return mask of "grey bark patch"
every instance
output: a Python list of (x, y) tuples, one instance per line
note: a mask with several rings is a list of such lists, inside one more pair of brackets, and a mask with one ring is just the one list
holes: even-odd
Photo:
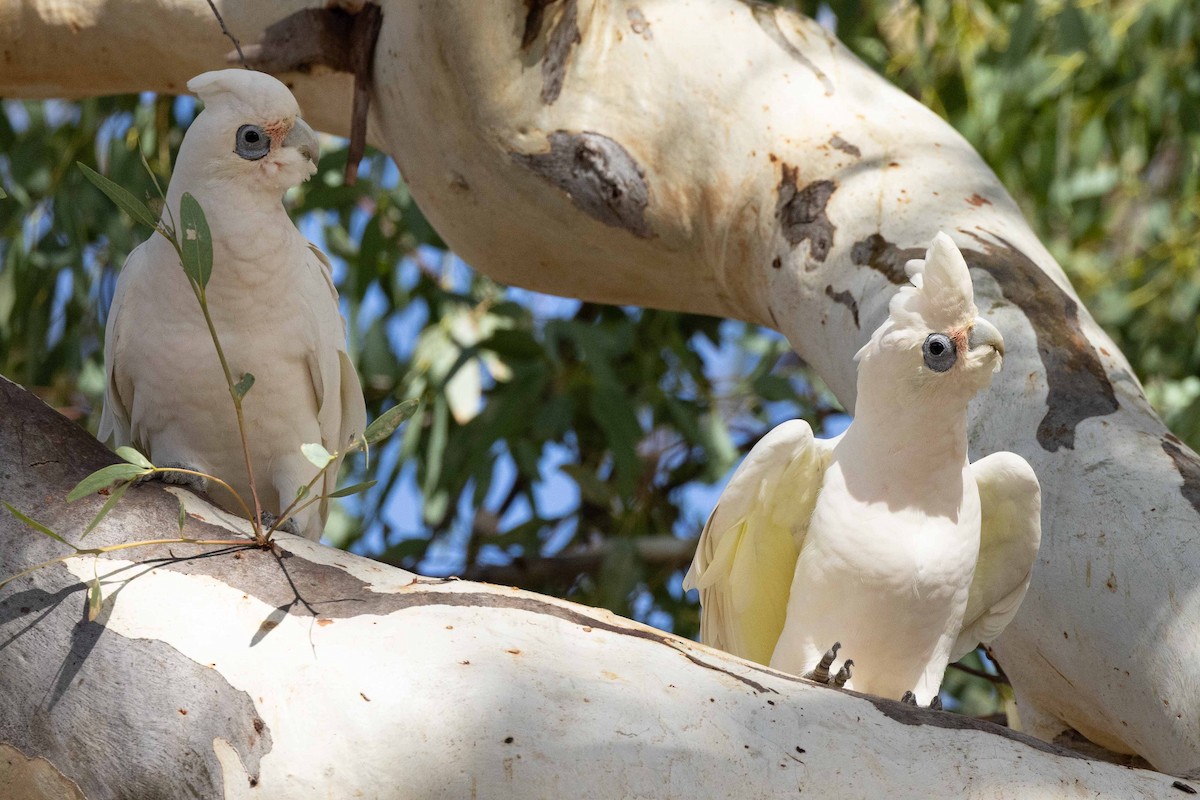
[(826, 205), (838, 186), (834, 181), (825, 179), (813, 182), (798, 188), (798, 168), (784, 163), (782, 167), (782, 177), (777, 190), (778, 196), (776, 211), (784, 237), (793, 248), (805, 240), (809, 241), (809, 254), (814, 261), (824, 262), (833, 244), (836, 227), (830, 220), (826, 212)]
[(1086, 756), (1068, 749), (1048, 743), (1026, 734), (982, 720), (951, 713), (920, 708), (894, 700), (856, 693), (853, 694), (869, 701), (883, 714), (893, 720), (902, 724), (912, 726), (928, 725), (953, 730), (980, 730), (1018, 742), (1040, 751), (1059, 756), (1086, 760)]
[(645, 17), (642, 11), (636, 7), (632, 7), (627, 10), (627, 18), (629, 19), (631, 30), (636, 34), (648, 41), (653, 40), (653, 33), (649, 22)]
[(825, 295), (834, 301), (845, 306), (851, 312), (856, 328), (860, 327), (859, 318), (858, 305), (856, 300), (852, 294), (847, 290), (835, 292), (831, 285), (827, 285), (825, 289)]
[[(1007, 300), (1022, 309), (1034, 330), (1039, 354), (1048, 382), (1047, 411), (1038, 427), (1036, 440), (1048, 452), (1074, 448), (1076, 426), (1085, 419), (1114, 413), (1119, 407), (1113, 388), (1096, 351), (1081, 330), (1078, 304), (1030, 259), (1001, 237), (994, 237), (994, 242), (973, 234), (967, 234), (980, 243), (982, 250), (960, 249), (969, 266), (987, 272), (996, 281)], [(902, 265), (908, 260), (925, 256), (921, 249), (901, 249), (875, 234), (852, 246), (852, 258), (856, 264), (865, 265), (879, 271), (895, 284), (908, 282)]]
[(851, 259), (857, 266), (866, 266), (879, 272), (890, 282), (897, 285), (905, 285), (909, 280), (904, 265), (910, 260), (924, 258), (926, 251), (920, 248), (902, 249), (889, 242), (881, 235), (877, 233), (856, 243), (851, 248)]
[(543, 86), (540, 99), (547, 105), (553, 104), (559, 96), (564, 85), (568, 60), (574, 46), (582, 41), (577, 21), (577, 0), (565, 0), (565, 4), (559, 20), (549, 35), (542, 63)]
[(1180, 490), (1183, 497), (1200, 513), (1200, 459), (1189, 450), (1184, 450), (1180, 441), (1172, 435), (1168, 434), (1161, 442), (1162, 449), (1172, 460), (1182, 479)]
[(848, 142), (838, 135), (835, 135), (830, 139), (829, 144), (836, 149), (857, 158), (861, 157), (861, 150), (856, 146)]
[(641, 238), (651, 238), (653, 234), (644, 217), (649, 201), (649, 191), (642, 168), (621, 144), (602, 134), (591, 132), (574, 133), (560, 130), (549, 134), (550, 151), (542, 153), (511, 153), (513, 160), (564, 192), (581, 211), (608, 225), (624, 229)]
[[(833, 81), (821, 69), (787, 38), (780, 24), (779, 14), (796, 14), (789, 10), (781, 9), (773, 5), (755, 0), (741, 0), (750, 8), (756, 22), (763, 31), (770, 39), (804, 67), (812, 72), (822, 86), (827, 97), (834, 93)], [(795, 19), (791, 19), (792, 25), (796, 24)]]
[[(272, 749), (271, 736), (247, 694), (230, 686), (218, 671), (201, 666), (163, 642), (110, 635), (102, 625), (84, 621), (84, 585), (60, 585), (72, 578), (62, 568), (34, 573), (34, 588), (0, 597), (0, 697), (0, 739), (58, 764), (89, 798), (175, 798), (185, 786), (196, 797), (224, 796), (222, 769), (211, 746), (215, 737), (230, 742), (251, 776), (257, 776), (261, 759)], [(28, 668), (31, 664), (56, 665), (47, 675)], [(136, 758), (125, 751), (136, 746)]]

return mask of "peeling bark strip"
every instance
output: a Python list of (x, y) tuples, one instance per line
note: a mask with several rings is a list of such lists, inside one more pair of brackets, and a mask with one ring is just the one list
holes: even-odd
[(593, 132), (572, 133), (560, 130), (549, 135), (550, 151), (543, 153), (511, 153), (513, 160), (565, 192), (580, 210), (607, 225), (625, 229), (641, 238), (650, 238), (654, 235), (645, 221), (645, 211), (649, 201), (649, 193), (643, 170), (623, 146), (609, 137)]
[[(545, 51), (542, 58), (543, 87), (541, 93), (542, 102), (548, 105), (554, 103), (562, 91), (568, 59), (574, 46), (582, 41), (577, 19), (577, 0), (565, 0), (558, 20), (547, 38)], [(521, 50), (527, 50), (540, 35), (547, 8), (559, 0), (524, 0), (527, 11), (521, 44)]]
[(832, 285), (827, 285), (825, 289), (826, 296), (850, 310), (856, 328), (860, 327), (859, 320), (859, 315), (857, 302), (853, 295), (847, 290), (836, 292), (833, 289)]
[[(982, 251), (961, 248), (962, 254), (970, 267), (983, 270), (992, 276), (1007, 299), (1023, 310), (1034, 330), (1048, 385), (1047, 412), (1038, 427), (1037, 438), (1040, 445), (1049, 452), (1074, 448), (1076, 426), (1085, 419), (1113, 413), (1119, 408), (1113, 389), (1095, 350), (1081, 330), (1078, 314), (1078, 304), (1032, 261), (1003, 238), (995, 237), (998, 244), (970, 233), (983, 247)], [(853, 263), (876, 269), (896, 285), (907, 282), (904, 264), (912, 258), (924, 258), (925, 251), (919, 248), (902, 249), (876, 234), (852, 246)]]
[[(779, 22), (778, 13), (787, 13), (773, 5), (755, 0), (741, 0), (745, 5), (749, 6), (756, 22), (771, 40), (807, 69), (811, 71), (822, 85), (826, 96), (834, 94), (833, 81), (787, 38)], [(796, 17), (788, 13), (787, 17), (789, 24), (796, 25)]]
[(1185, 451), (1180, 440), (1172, 434), (1168, 434), (1161, 442), (1162, 449), (1172, 460), (1182, 479), (1180, 490), (1183, 497), (1200, 513), (1200, 458), (1190, 451)]
[(782, 167), (782, 177), (778, 189), (776, 216), (780, 221), (782, 233), (791, 246), (795, 247), (805, 240), (810, 242), (809, 254), (813, 260), (823, 262), (833, 246), (835, 227), (826, 215), (826, 204), (836, 189), (836, 183), (831, 180), (818, 180), (801, 188), (797, 188), (798, 168), (784, 163)]

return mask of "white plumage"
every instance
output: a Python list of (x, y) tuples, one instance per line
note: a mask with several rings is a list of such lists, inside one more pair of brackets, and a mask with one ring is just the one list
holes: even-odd
[[(315, 134), (300, 118), (296, 100), (281, 82), (263, 73), (231, 69), (201, 74), (187, 85), (206, 105), (185, 134), (167, 194), (167, 205), (178, 222), (180, 197), (187, 191), (200, 202), (212, 232), (214, 260), (206, 296), (235, 380), (248, 371), (257, 379), (243, 403), (257, 485), (264, 510), (278, 514), (317, 471), (301, 452), (302, 443), (320, 442), (331, 452), (344, 447), (365, 428), (365, 411), (360, 382), (345, 349), (345, 327), (327, 259), (298, 232), (281, 203), (284, 192), (314, 174), (318, 146)], [(234, 411), (210, 335), (173, 247), (156, 233), (131, 253), (121, 273), (107, 323), (105, 357), (108, 380), (99, 436), (140, 448), (157, 466), (182, 465), (227, 480), (250, 503), (250, 491)], [(300, 534), (319, 539), (329, 509), (322, 501), (294, 518)], [(242, 513), (229, 494), (212, 485), (213, 498), (232, 511)], [(328, 471), (323, 489), (332, 490), (337, 464)]]
[(792, 673), (808, 674), (836, 641), (855, 665), (847, 687), (895, 699), (911, 691), (918, 702), (929, 703), (937, 694), (946, 664), (999, 635), (1015, 614), (1026, 591), (1040, 539), (1040, 487), (1031, 467), (1016, 454), (998, 453), (969, 464), (966, 419), (969, 400), (988, 385), (1004, 354), (1000, 332), (977, 315), (968, 268), (951, 238), (938, 233), (924, 260), (908, 263), (912, 285), (902, 288), (891, 301), (888, 318), (860, 351), (856, 415), (847, 432), (832, 440), (817, 440), (806, 421), (788, 421), (765, 435), (735, 472), (706, 525), (684, 587), (699, 589), (703, 612), (700, 638), (706, 643)]

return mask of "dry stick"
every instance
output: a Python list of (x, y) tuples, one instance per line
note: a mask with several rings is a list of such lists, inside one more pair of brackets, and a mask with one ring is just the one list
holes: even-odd
[(221, 15), (214, 4), (213, 0), (207, 0), (209, 6), (218, 22), (223, 34), (232, 41), (239, 58), (241, 65), (246, 69), (250, 69), (246, 62), (238, 40), (230, 31), (227, 27)]

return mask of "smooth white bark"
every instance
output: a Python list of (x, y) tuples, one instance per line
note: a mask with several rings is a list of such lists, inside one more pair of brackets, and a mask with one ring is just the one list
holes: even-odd
[[(504, 0), (396, 0), (387, 3), (377, 52), (372, 138), (395, 157), (423, 210), (449, 244), (478, 269), (500, 280), (560, 294), (739, 317), (781, 329), (849, 407), (854, 406), (853, 354), (882, 318), (909, 249), (923, 248), (938, 229), (952, 233), (972, 266), (980, 308), (1004, 333), (1008, 351), (1004, 370), (971, 416), (973, 457), (1005, 448), (1031, 461), (1042, 482), (1045, 513), (1042, 552), (1022, 611), (995, 649), (1019, 693), (1022, 723), (1044, 737), (1071, 725), (1108, 748), (1136, 751), (1167, 772), (1200, 775), (1200, 693), (1193, 691), (1200, 657), (1200, 553), (1193, 545), (1200, 520), (1200, 460), (1171, 438), (1149, 407), (1126, 361), (1087, 313), (1004, 189), (970, 146), (944, 122), (862, 65), (830, 35), (806, 19), (736, 0)], [(77, 96), (120, 90), (176, 90), (188, 77), (218, 64), (230, 46), (219, 38), (202, 0), (111, 5), (93, 1), (18, 4), (0, 4), (5, 69), (0, 71), (0, 95)], [(337, 131), (348, 121), (348, 81), (329, 77), (295, 82), (305, 116)], [(221, 5), (237, 35), (251, 41), (277, 7)], [(155, 70), (129, 62), (126, 53), (143, 51), (144, 26), (153, 27)], [(78, 47), (89, 71), (46, 53)]]

